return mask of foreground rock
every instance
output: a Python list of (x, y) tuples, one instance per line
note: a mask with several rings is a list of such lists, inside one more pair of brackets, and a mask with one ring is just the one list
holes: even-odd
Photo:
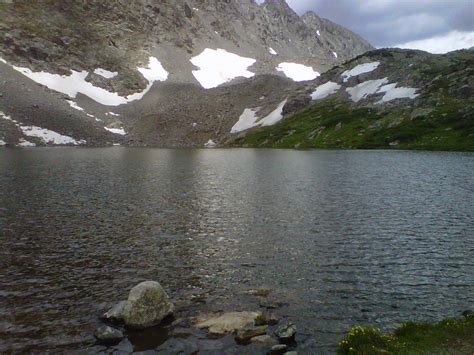
[(249, 342), (252, 338), (264, 335), (267, 333), (268, 327), (269, 326), (258, 326), (260, 327), (255, 327), (245, 328), (241, 330), (238, 331), (235, 340), (240, 343), (244, 343)]
[(161, 323), (163, 319), (174, 313), (174, 306), (163, 288), (158, 282), (152, 281), (147, 281), (139, 284), (131, 290), (127, 301), (123, 301), (119, 303), (101, 317), (103, 319), (113, 321), (119, 321), (124, 323), (128, 328), (135, 329), (143, 329), (155, 326)]
[(229, 312), (217, 317), (211, 318), (205, 321), (197, 323), (196, 326), (198, 328), (209, 328), (209, 333), (219, 335), (235, 332), (253, 326), (257, 317), (262, 314), (259, 312)]
[(124, 335), (120, 330), (113, 328), (109, 326), (102, 326), (98, 328), (97, 328), (93, 335), (97, 338), (96, 339), (103, 343), (110, 344), (116, 344), (120, 342), (124, 337)]
[(285, 343), (293, 341), (295, 337), (296, 333), (296, 327), (292, 322), (281, 325), (275, 332), (275, 334), (281, 342)]
[(269, 335), (261, 335), (259, 336), (254, 337), (249, 341), (253, 344), (255, 344), (261, 346), (271, 346), (277, 342)]

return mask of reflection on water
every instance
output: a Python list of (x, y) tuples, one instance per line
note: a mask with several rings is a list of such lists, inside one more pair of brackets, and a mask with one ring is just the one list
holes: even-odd
[[(176, 301), (180, 316), (219, 310), (246, 310), (259, 308), (258, 300), (248, 297), (247, 290), (258, 287), (271, 288), (287, 305), (278, 311), (296, 323), (302, 336), (321, 351), (331, 350), (344, 333), (354, 324), (368, 324), (387, 329), (404, 320), (434, 321), (447, 316), (456, 316), (474, 303), (474, 154), (366, 151), (169, 150), (113, 148), (109, 149), (58, 149), (0, 150), (0, 352), (10, 350), (65, 350), (91, 347), (98, 314), (116, 301), (124, 299), (132, 286), (146, 279), (159, 280)], [(136, 350), (156, 348), (163, 340), (155, 334), (136, 334), (130, 338)]]

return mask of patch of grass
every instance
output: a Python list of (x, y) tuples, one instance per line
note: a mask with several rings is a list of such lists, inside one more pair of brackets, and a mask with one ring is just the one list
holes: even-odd
[(392, 335), (384, 335), (378, 329), (366, 327), (357, 326), (351, 329), (344, 339), (340, 342), (338, 349), (338, 354), (450, 354), (474, 354), (474, 316), (470, 315), (463, 319), (448, 319), (435, 324), (420, 323), (408, 322), (396, 329)]

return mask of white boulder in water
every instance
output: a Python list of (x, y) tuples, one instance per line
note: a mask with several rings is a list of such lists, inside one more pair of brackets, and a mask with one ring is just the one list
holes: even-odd
[(131, 289), (127, 301), (122, 301), (106, 313), (103, 317), (105, 319), (119, 321), (124, 323), (126, 327), (134, 329), (143, 329), (155, 326), (162, 322), (162, 320), (174, 312), (174, 306), (162, 286), (157, 281), (147, 281), (139, 284)]

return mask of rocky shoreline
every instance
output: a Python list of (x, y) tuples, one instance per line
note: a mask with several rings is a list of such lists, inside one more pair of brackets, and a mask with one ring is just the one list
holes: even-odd
[[(132, 350), (128, 337), (132, 335), (136, 336), (138, 332), (145, 332), (148, 328), (159, 327), (165, 332), (164, 326), (171, 326), (175, 331), (167, 335), (168, 341), (174, 349), (157, 348), (156, 351), (165, 350), (174, 350), (189, 352), (200, 350), (197, 346), (202, 342), (202, 335), (206, 338), (207, 346), (215, 349), (254, 353), (295, 355), (297, 346), (296, 338), (297, 328), (293, 322), (280, 319), (274, 311), (273, 305), (262, 311), (242, 311), (211, 313), (189, 318), (175, 318), (175, 306), (159, 282), (153, 281), (145, 281), (132, 288), (127, 300), (119, 302), (100, 317), (102, 324), (95, 330), (94, 335), (99, 346), (127, 352)], [(270, 290), (251, 290), (250, 293), (263, 298), (269, 296)], [(195, 342), (188, 340), (182, 341), (184, 332), (193, 333), (198, 335)]]

